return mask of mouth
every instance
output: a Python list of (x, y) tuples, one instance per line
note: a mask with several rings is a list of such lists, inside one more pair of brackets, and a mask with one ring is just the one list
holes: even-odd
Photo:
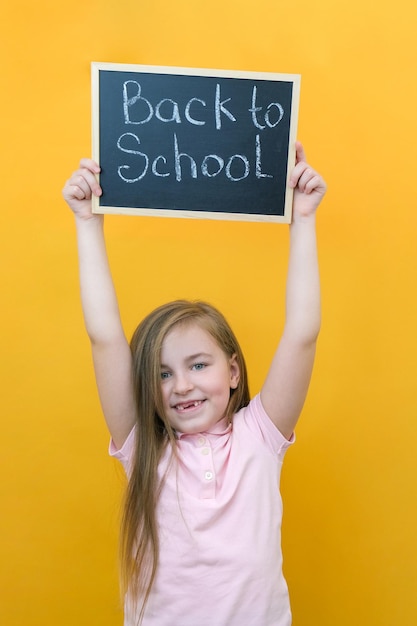
[(196, 408), (201, 406), (203, 404), (204, 400), (193, 400), (186, 402), (177, 404), (173, 406), (174, 409), (179, 412), (184, 412), (196, 409)]

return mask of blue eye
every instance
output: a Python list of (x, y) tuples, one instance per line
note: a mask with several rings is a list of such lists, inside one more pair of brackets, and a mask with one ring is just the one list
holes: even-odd
[(192, 368), (193, 369), (197, 371), (199, 371), (205, 368), (206, 366), (206, 364), (202, 363), (197, 363), (193, 365)]
[(164, 380), (165, 380), (170, 377), (170, 373), (168, 372), (161, 372), (161, 379)]

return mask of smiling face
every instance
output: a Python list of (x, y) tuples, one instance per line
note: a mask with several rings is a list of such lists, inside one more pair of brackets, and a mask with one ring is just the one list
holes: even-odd
[(183, 433), (192, 434), (207, 431), (225, 416), (231, 389), (236, 389), (239, 381), (239, 369), (235, 355), (228, 357), (209, 333), (196, 323), (176, 325), (166, 336), (162, 344), (161, 357), (161, 386), (163, 406), (166, 417), (173, 428)]

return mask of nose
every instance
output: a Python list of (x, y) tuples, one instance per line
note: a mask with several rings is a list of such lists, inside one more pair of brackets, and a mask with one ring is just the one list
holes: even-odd
[(193, 384), (191, 379), (189, 375), (185, 372), (176, 373), (174, 380), (174, 392), (179, 395), (184, 395), (193, 389)]

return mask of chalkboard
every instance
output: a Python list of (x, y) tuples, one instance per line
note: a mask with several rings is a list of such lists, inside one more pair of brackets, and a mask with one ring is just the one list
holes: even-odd
[(93, 202), (94, 213), (115, 213), (289, 223), (291, 219), (292, 193), (287, 184), (289, 174), (294, 164), (300, 85), (300, 75), (100, 63), (92, 63), (92, 96), (93, 158), (101, 164), (100, 182), (104, 194)]

